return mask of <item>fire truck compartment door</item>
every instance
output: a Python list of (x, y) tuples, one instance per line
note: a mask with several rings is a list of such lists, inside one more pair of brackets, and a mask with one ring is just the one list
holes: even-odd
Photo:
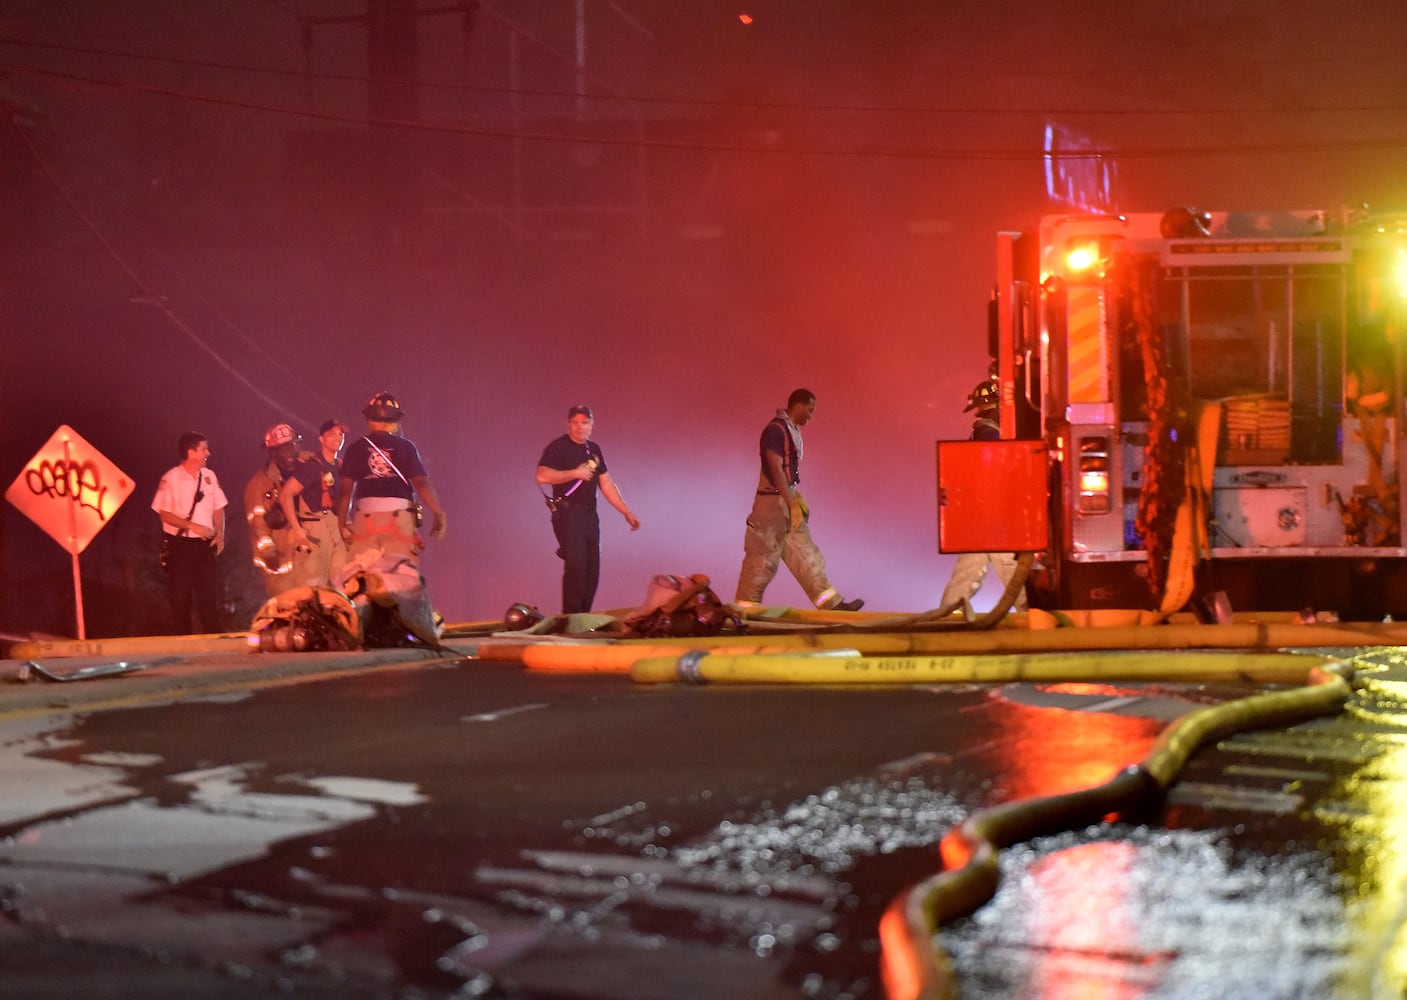
[(1308, 490), (1304, 488), (1220, 488), (1213, 491), (1213, 505), (1216, 527), (1212, 540), (1213, 547), (1274, 547), (1297, 546), (1306, 544), (1308, 517)]
[(1008, 440), (970, 441), (939, 441), (937, 445), (938, 511), (938, 548), (941, 553), (1039, 551), (1048, 547), (1047, 459), (1044, 442)]

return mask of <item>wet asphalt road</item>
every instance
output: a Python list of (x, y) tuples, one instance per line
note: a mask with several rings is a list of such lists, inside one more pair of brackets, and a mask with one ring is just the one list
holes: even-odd
[[(137, 678), (96, 681), (124, 704), (0, 714), (0, 969), (0, 997), (519, 997), (597, 1000), (881, 996), (877, 918), (898, 891), (938, 869), (936, 843), (952, 825), (983, 806), (1095, 784), (1140, 758), (1166, 722), (1192, 709), (1256, 692), (1257, 688), (1182, 684), (975, 685), (874, 688), (636, 686), (623, 676), (531, 674), (514, 665), (452, 661), (385, 665), (276, 686), (236, 682), (143, 695)], [(967, 997), (1402, 997), (1403, 963), (1407, 717), (1399, 650), (1375, 650), (1360, 662), (1370, 687), (1336, 718), (1235, 736), (1198, 755), (1158, 816), (1041, 839), (1005, 853), (1002, 891), (975, 915), (939, 933)]]

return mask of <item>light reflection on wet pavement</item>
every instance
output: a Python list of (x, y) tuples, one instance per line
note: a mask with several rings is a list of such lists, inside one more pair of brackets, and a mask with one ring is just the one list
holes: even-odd
[(990, 904), (939, 938), (958, 970), (963, 997), (1096, 997), (1108, 1000), (1203, 997), (1228, 999), (1328, 997), (1346, 962), (1345, 907), (1320, 857), (1309, 853), (1274, 857), (1237, 857), (1217, 831), (1157, 831), (1142, 827), (1116, 827), (1046, 838), (1003, 852), (1003, 887)]
[(939, 933), (940, 944), (953, 960), (965, 1000), (1038, 997), (1158, 998), (1215, 997), (1219, 1000), (1334, 997), (1399, 998), (1405, 995), (1404, 891), (1407, 887), (1404, 812), (1407, 804), (1407, 714), (1402, 708), (1407, 679), (1400, 650), (1373, 650), (1356, 659), (1367, 688), (1339, 717), (1230, 737), (1196, 757), (1169, 796), (1168, 823), (1201, 829), (1114, 825), (1040, 839), (1002, 853), (1002, 887), (988, 906)]
[[(867, 774), (816, 784), (764, 749), (782, 739), (787, 693), (672, 691), (631, 698), (625, 717), (684, 710), (703, 732), (735, 719), (737, 748), (636, 777), (643, 794), (584, 814), (552, 803), (590, 799), (582, 789), (528, 784), (494, 792), (468, 763), (496, 744), (474, 742), (463, 760), (414, 748), (424, 782), (374, 773), (372, 763), (336, 774), (291, 743), (259, 760), (246, 739), (225, 758), (166, 763), (158, 737), (59, 718), (3, 723), (0, 770), (11, 793), (0, 807), (0, 956), (18, 975), (0, 981), (0, 996), (31, 996), (52, 967), (98, 960), (148, 969), (124, 975), (208, 996), (282, 994), (351, 997), (808, 997), (836, 999), (878, 996), (876, 916), (900, 888), (937, 870), (937, 840), (975, 809), (1098, 783), (1141, 756), (1166, 721), (1186, 711), (1255, 690), (1185, 685), (1014, 685), (887, 694), (803, 693), (796, 733), (838, 728), (859, 711), (880, 715), (899, 737)], [(953, 958), (964, 998), (1157, 998), (1400, 997), (1407, 982), (1402, 936), (1407, 794), (1407, 671), (1400, 651), (1378, 651), (1360, 659), (1369, 691), (1338, 718), (1234, 736), (1196, 757), (1169, 799), (1165, 826), (1120, 824), (1044, 838), (1004, 853), (1002, 889), (987, 907), (941, 931), (937, 943)], [(569, 702), (528, 682), (533, 701), (466, 704), (443, 671), (436, 680), (405, 675), (344, 700), (387, 707), (397, 696), (416, 697), (417, 726), (534, 743)], [(508, 817), (524, 793), (545, 798), (542, 825), (519, 818), (507, 844), (467, 828), (485, 823), (450, 803), (458, 783)], [(244, 722), (300, 707), (296, 694), (226, 700)]]

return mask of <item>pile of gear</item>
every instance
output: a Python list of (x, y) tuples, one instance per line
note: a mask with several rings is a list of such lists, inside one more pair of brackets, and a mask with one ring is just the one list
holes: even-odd
[(598, 634), (618, 638), (676, 638), (746, 632), (746, 626), (734, 608), (724, 603), (712, 589), (710, 578), (703, 574), (682, 575), (656, 574), (650, 581), (645, 599), (641, 605), (619, 618), (587, 614), (545, 616), (537, 607), (519, 601), (510, 606), (503, 618), (503, 630), (533, 634)]
[(419, 646), (438, 648), (444, 622), (430, 605), (419, 572), (402, 561), (389, 564), (375, 549), (352, 558), (340, 578), (338, 587), (298, 586), (268, 599), (257, 612), (250, 629), (261, 652), (328, 651)]
[[(382, 540), (360, 545), (355, 544), (345, 564), (333, 572), (327, 585), (283, 587), (260, 607), (251, 625), (255, 645), (264, 652), (325, 651), (412, 646), (439, 648), (444, 622), (431, 605), (418, 561), (418, 550), (425, 544), (414, 528), (414, 539), (397, 535), (393, 545), (388, 532)], [(398, 400), (388, 392), (376, 392), (361, 413), (370, 421), (399, 423), (404, 413)], [(264, 444), (270, 449), (296, 443), (297, 437), (287, 424), (271, 427)], [(443, 514), (437, 514), (434, 531), (442, 529)], [(416, 514), (415, 528), (420, 526), (418, 505), (411, 505)], [(269, 504), (269, 514), (277, 504)]]

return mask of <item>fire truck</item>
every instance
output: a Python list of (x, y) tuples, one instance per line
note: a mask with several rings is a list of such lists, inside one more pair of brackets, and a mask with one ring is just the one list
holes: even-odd
[(1399, 476), (1403, 463), (1403, 337), (1407, 321), (1407, 216), (1373, 216), (1365, 211), (1210, 212), (1183, 208), (1116, 216), (1050, 215), (1031, 231), (999, 235), (996, 285), (989, 313), (989, 350), (1000, 393), (1001, 441), (939, 443), (939, 551), (1035, 551), (1026, 593), (1034, 607), (1189, 609), (1221, 618), (1228, 610), (1285, 610), (1353, 618), (1407, 615), (1407, 564)]

